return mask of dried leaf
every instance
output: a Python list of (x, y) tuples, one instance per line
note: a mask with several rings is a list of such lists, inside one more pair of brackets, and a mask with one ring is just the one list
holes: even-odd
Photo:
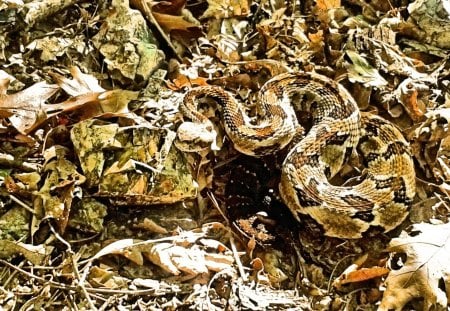
[(76, 187), (84, 183), (85, 177), (77, 172), (75, 165), (65, 158), (65, 150), (60, 146), (56, 151), (57, 157), (44, 165), (43, 172), (47, 175), (44, 184), (35, 194), (33, 202), (36, 212), (36, 224), (45, 219), (51, 218), (57, 221), (59, 232), (63, 233), (66, 227)]
[(156, 223), (152, 220), (147, 218), (145, 218), (143, 222), (144, 223), (139, 223), (134, 226), (135, 228), (147, 230), (147, 231), (152, 232), (163, 234), (167, 234), (169, 232), (163, 227), (162, 227)]
[(317, 53), (322, 53), (323, 51), (324, 43), (323, 30), (320, 30), (315, 33), (312, 33), (308, 34), (308, 37), (310, 41), (310, 48)]
[[(13, 241), (29, 235), (30, 229), (29, 225), (31, 217), (30, 213), (25, 209), (21, 207), (13, 207), (0, 216), (0, 240), (9, 240)], [(11, 180), (13, 178), (9, 177), (10, 178), (5, 178), (5, 184), (7, 179)]]
[(189, 31), (193, 28), (197, 29), (198, 27), (199, 26), (191, 22), (185, 20), (183, 16), (178, 16), (165, 14), (154, 12), (152, 13), (159, 25), (168, 33), (169, 33), (173, 30), (178, 30)]
[(352, 64), (348, 69), (349, 80), (352, 82), (358, 82), (362, 83), (367, 86), (379, 87), (384, 86), (388, 84), (386, 80), (379, 74), (379, 72), (368, 63), (367, 60), (357, 53), (349, 50), (345, 52), (351, 60)]
[(108, 288), (109, 289), (122, 289), (120, 288), (126, 289), (130, 280), (119, 275), (119, 274), (108, 267), (106, 268), (101, 267), (93, 266), (89, 272), (89, 276), (88, 278), (91, 284), (95, 286)]
[(385, 275), (389, 273), (390, 270), (386, 268), (382, 267), (373, 267), (369, 268), (363, 268), (353, 271), (351, 271), (344, 276), (343, 277), (338, 284), (335, 284), (335, 286), (348, 284), (349, 283), (361, 282), (380, 277)]
[(329, 19), (328, 15), (328, 11), (333, 9), (340, 8), (341, 6), (341, 1), (339, 0), (317, 0), (316, 2), (316, 6), (314, 7), (314, 11), (320, 21), (327, 23), (328, 23)]
[(174, 203), (196, 195), (196, 185), (183, 155), (174, 148), (170, 148), (173, 138), (167, 130), (154, 128), (145, 123), (141, 126), (120, 127), (115, 123), (108, 123), (92, 120), (86, 120), (73, 126), (71, 133), (71, 138), (83, 172), (87, 179), (87, 184), (98, 189), (97, 195), (115, 199), (117, 204), (149, 204)]
[(166, 83), (169, 88), (175, 91), (178, 91), (186, 87), (201, 86), (206, 86), (208, 85), (207, 81), (208, 79), (201, 77), (199, 77), (191, 79), (183, 74), (179, 73), (177, 77), (172, 80), (172, 82), (167, 81)]
[(168, 243), (160, 243), (151, 247), (150, 251), (144, 253), (148, 259), (165, 270), (175, 275), (179, 275), (182, 271), (191, 275), (195, 275), (208, 272), (205, 260), (205, 253), (201, 250), (194, 248), (190, 249)]
[(154, 38), (144, 18), (140, 12), (136, 10), (130, 9), (128, 1), (115, 1), (111, 1), (109, 14), (105, 14), (105, 19), (96, 35), (91, 40), (95, 47), (104, 57), (104, 61), (108, 68), (111, 77), (127, 84), (131, 81), (138, 79), (147, 80), (154, 71), (160, 66), (164, 57), (163, 52), (159, 50), (154, 42)]
[(341, 1), (339, 0), (317, 0), (316, 3), (316, 7), (320, 10), (327, 10), (335, 8), (339, 8), (341, 5)]
[(199, 245), (195, 244), (205, 233), (184, 232), (182, 235), (170, 238), (161, 239), (156, 241), (134, 241), (130, 239), (121, 240), (111, 243), (96, 254), (92, 259), (93, 260), (109, 254), (118, 254), (124, 256), (139, 265), (143, 264), (143, 256), (166, 271), (177, 276), (183, 272), (194, 277), (199, 274), (208, 273), (208, 271), (219, 271), (229, 268), (234, 261), (232, 254), (219, 254), (211, 252), (209, 253), (201, 249)]
[(450, 7), (447, 1), (429, 0), (418, 0), (412, 2), (408, 7), (411, 18), (416, 24), (419, 29), (424, 32), (420, 39), (425, 42), (438, 47), (446, 49), (450, 48)]
[(413, 225), (412, 235), (402, 232), (401, 236), (392, 240), (389, 246), (388, 250), (392, 252), (401, 253), (405, 253), (407, 257), (406, 261), (401, 269), (391, 271), (386, 280), (387, 287), (380, 305), (379, 311), (396, 310), (400, 311), (409, 301), (415, 298), (423, 298), (423, 310), (445, 310), (450, 299), (450, 250), (450, 223), (438, 225), (422, 223)]
[(111, 254), (122, 254), (124, 249), (131, 247), (135, 244), (133, 239), (123, 239), (114, 242), (106, 246), (99, 251), (93, 256), (92, 255), (91, 260), (95, 260), (100, 258), (103, 256)]
[(47, 257), (52, 251), (53, 247), (41, 245), (35, 245), (27, 244), (19, 242), (15, 242), (7, 240), (0, 240), (0, 258), (9, 259), (16, 255), (22, 254), (25, 258), (31, 262), (36, 265), (42, 265)]
[(181, 11), (184, 7), (186, 4), (186, 0), (175, 0), (165, 1), (163, 0), (158, 2), (154, 2), (153, 6), (152, 7), (152, 11), (154, 12), (172, 15), (181, 15)]
[[(0, 117), (8, 117), (14, 127), (23, 134), (26, 134), (33, 130), (37, 125), (46, 120), (46, 110), (53, 105), (46, 105), (45, 101), (57, 92), (59, 89), (58, 85), (48, 84), (45, 82), (39, 82), (17, 93), (8, 95), (0, 95)], [(1, 93), (5, 93), (4, 87), (8, 85), (3, 80)]]
[(100, 93), (105, 91), (99, 84), (98, 80), (94, 76), (82, 73), (78, 67), (74, 66), (70, 67), (70, 72), (73, 78), (74, 79), (69, 79), (56, 73), (49, 73), (56, 82), (65, 92), (71, 96), (76, 96), (94, 92), (96, 93)]
[(76, 229), (85, 232), (101, 233), (104, 228), (103, 225), (103, 220), (107, 213), (107, 206), (92, 198), (83, 197), (82, 200), (76, 202), (69, 219), (69, 226)]
[(215, 18), (217, 19), (244, 16), (247, 16), (250, 11), (249, 5), (249, 1), (245, 0), (208, 0), (208, 9), (204, 13), (201, 18)]

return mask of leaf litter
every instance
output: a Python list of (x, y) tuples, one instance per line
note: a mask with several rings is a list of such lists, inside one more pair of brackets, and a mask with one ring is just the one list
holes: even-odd
[[(49, 1), (4, 1), (0, 6), (0, 133), (0, 252), (1, 278), (0, 304), (4, 310), (35, 308), (70, 309), (173, 309), (222, 310), (226, 309), (385, 310), (446, 310), (450, 300), (448, 233), (449, 198), (448, 23), (450, 12), (445, 0), (389, 1), (243, 1), (215, 0), (188, 2), (181, 0), (147, 2), (142, 0), (89, 2)], [(379, 114), (396, 124), (411, 143), (418, 179), (417, 195), (408, 222), (389, 236), (369, 237), (360, 241), (343, 241), (324, 238), (314, 223), (300, 229), (276, 197), (278, 165), (284, 154), (267, 159), (250, 159), (236, 153), (225, 136), (213, 101), (201, 101), (202, 112), (213, 121), (217, 136), (209, 137), (199, 132), (198, 148), (188, 150), (176, 140), (192, 141), (190, 129), (177, 109), (185, 89), (199, 85), (221, 85), (245, 103), (250, 116), (255, 116), (254, 95), (268, 78), (284, 71), (315, 70), (335, 78), (352, 92), (361, 109)], [(348, 181), (359, 166), (357, 160), (341, 170), (338, 182)]]

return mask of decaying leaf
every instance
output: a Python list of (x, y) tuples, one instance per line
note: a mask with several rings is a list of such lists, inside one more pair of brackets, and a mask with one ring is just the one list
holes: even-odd
[(82, 73), (78, 67), (72, 66), (70, 70), (73, 79), (69, 79), (55, 73), (51, 73), (51, 75), (61, 88), (73, 97), (63, 102), (53, 106), (59, 108), (64, 111), (70, 111), (77, 110), (81, 116), (81, 120), (104, 115), (119, 114), (124, 114), (128, 113), (128, 105), (130, 101), (135, 100), (138, 96), (138, 92), (117, 89), (106, 91), (100, 86), (98, 81), (94, 76)]
[[(174, 15), (178, 15), (182, 14), (182, 10), (186, 5), (186, 0), (171, 0), (169, 1), (156, 1), (152, 2), (152, 11), (160, 13)], [(136, 1), (132, 1), (133, 5), (138, 6), (138, 2), (137, 4)]]
[(234, 261), (233, 257), (229, 255), (209, 253), (195, 245), (187, 247), (170, 243), (159, 243), (154, 245), (147, 251), (143, 252), (144, 256), (155, 264), (159, 266), (166, 271), (178, 276), (182, 272), (183, 272), (189, 275), (196, 275), (206, 273), (210, 270), (216, 272), (230, 267), (230, 266)]
[(407, 7), (410, 14), (410, 18), (414, 21), (419, 29), (424, 32), (421, 37), (422, 40), (435, 46), (447, 49), (450, 48), (450, 7), (447, 0), (415, 0)]
[(35, 217), (35, 223), (40, 223), (42, 220), (51, 218), (57, 221), (59, 231), (64, 232), (67, 224), (75, 189), (85, 181), (85, 177), (77, 172), (75, 165), (66, 158), (67, 154), (67, 150), (60, 146), (51, 148), (55, 148), (55, 158), (48, 161), (44, 167), (43, 171), (47, 174), (44, 184), (34, 195), (34, 207), (36, 212)]
[(142, 3), (142, 0), (134, 0), (133, 3), (145, 13), (148, 19), (157, 24), (157, 28), (162, 32), (162, 35), (174, 51), (178, 52), (192, 43), (192, 39), (201, 37), (202, 31), (200, 27), (200, 23), (192, 14), (189, 10), (185, 9), (186, 4), (186, 0), (177, 0), (153, 2), (150, 10), (146, 4)]
[(42, 38), (38, 38), (29, 43), (26, 47), (27, 49), (32, 51), (39, 50), (41, 51), (40, 59), (45, 62), (52, 61), (57, 61), (59, 57), (61, 57), (66, 54), (70, 54), (70, 52), (77, 51), (93, 49), (88, 45), (87, 45), (83, 35), (80, 34), (74, 37), (66, 36), (64, 37), (59, 34), (54, 36), (46, 36)]
[(126, 114), (129, 112), (128, 107), (129, 102), (137, 98), (139, 92), (117, 89), (115, 90), (107, 91), (100, 93), (89, 93), (77, 96), (59, 104), (64, 111), (75, 111), (80, 114), (80, 119), (82, 120), (102, 116), (108, 117), (109, 116)]
[(414, 299), (423, 299), (423, 310), (446, 310), (448, 302), (450, 301), (450, 223), (438, 225), (423, 223), (412, 226), (413, 227), (411, 236), (403, 232), (400, 237), (392, 240), (389, 246), (388, 251), (406, 254), (406, 260), (400, 270), (392, 270), (386, 280), (387, 287), (380, 305), (379, 311), (395, 310), (400, 311), (409, 302)]
[(77, 229), (84, 232), (93, 232), (97, 233), (102, 232), (103, 228), (103, 220), (107, 213), (107, 206), (96, 200), (92, 198), (83, 198), (74, 204), (71, 215), (69, 219), (68, 225), (73, 228)]
[(172, 82), (167, 81), (167, 86), (171, 89), (175, 91), (179, 91), (185, 87), (202, 86), (204, 86), (208, 85), (207, 83), (207, 79), (202, 77), (199, 77), (191, 79), (185, 75), (178, 73), (177, 77), (172, 80)]
[(148, 27), (143, 17), (139, 11), (130, 9), (128, 1), (120, 0), (113, 0), (111, 10), (106, 17), (106, 22), (102, 26), (100, 30), (92, 39), (95, 46), (105, 58), (105, 62), (113, 77), (122, 81), (132, 80), (137, 78), (146, 80), (159, 65), (163, 58), (163, 54), (157, 47), (154, 41), (151, 31)]
[(30, 213), (25, 209), (21, 207), (13, 207), (4, 214), (0, 216), (0, 240), (9, 240), (13, 241), (16, 240), (20, 240), (29, 235), (29, 221), (31, 217)]
[(160, 243), (151, 247), (149, 251), (145, 253), (146, 257), (155, 264), (167, 271), (175, 275), (179, 275), (182, 271), (191, 275), (195, 275), (209, 272), (208, 271), (205, 261), (204, 254), (201, 250), (194, 248), (190, 249), (168, 243)]
[(87, 179), (87, 184), (98, 189), (96, 195), (115, 199), (116, 204), (153, 204), (172, 203), (196, 196), (196, 185), (183, 155), (171, 146), (172, 141), (170, 131), (154, 128), (147, 124), (133, 126), (121, 127), (115, 123), (108, 123), (95, 120), (86, 120), (75, 125), (71, 132), (71, 138), (73, 143), (83, 171)]
[(317, 0), (316, 3), (316, 7), (320, 10), (329, 10), (335, 8), (337, 8), (341, 6), (341, 1), (339, 0)]

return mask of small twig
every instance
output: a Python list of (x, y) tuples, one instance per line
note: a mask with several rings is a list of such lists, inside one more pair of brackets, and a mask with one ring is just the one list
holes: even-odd
[(91, 310), (97, 310), (87, 291), (85, 285), (84, 287), (85, 278), (86, 274), (83, 274), (83, 278), (81, 278), (78, 269), (78, 267), (75, 261), (74, 256), (74, 252), (73, 252), (70, 244), (58, 234), (52, 225), (50, 225), (50, 228), (53, 233), (58, 240), (64, 244), (67, 248), (66, 252), (70, 257), (74, 273), (77, 280), (78, 286), (85, 297), (89, 305)]
[[(13, 271), (9, 276), (1, 285), (6, 287), (14, 278), (18, 272), (17, 271)], [(17, 266), (22, 267), (24, 265), (25, 261), (21, 261), (19, 265)], [(3, 279), (2, 277), (1, 279)]]
[(22, 207), (24, 208), (32, 214), (35, 214), (35, 211), (29, 206), (14, 196), (15, 195), (10, 194), (9, 196), (11, 199), (13, 201), (18, 204)]
[(339, 265), (345, 260), (349, 258), (355, 256), (353, 255), (348, 255), (339, 260), (333, 269), (330, 275), (330, 277), (328, 281), (327, 288), (327, 293), (330, 293), (332, 285), (332, 280), (335, 275), (335, 273)]
[(209, 191), (207, 193), (208, 198), (209, 198), (213, 205), (223, 218), (229, 226), (230, 222), (229, 220), (226, 216), (220, 207), (220, 206), (217, 201), (214, 195), (214, 194)]
[(230, 237), (230, 242), (232, 253), (233, 251), (233, 256), (235, 260), (238, 267), (239, 272), (244, 282), (246, 282), (248, 279), (241, 261), (239, 257), (238, 252), (236, 248), (236, 246), (234, 242), (234, 238), (232, 237)]
[[(165, 292), (155, 292), (155, 289), (137, 290), (119, 290), (100, 288), (89, 288), (89, 287), (85, 289), (88, 293), (107, 294), (116, 294), (129, 295), (134, 296), (147, 295), (151, 297), (162, 296), (168, 294)], [(25, 275), (42, 283), (50, 286), (56, 288), (69, 291), (79, 292), (79, 287), (70, 285), (67, 285), (53, 281), (42, 278), (20, 268), (0, 258), (0, 263), (13, 269)], [(184, 291), (173, 291), (171, 292), (182, 294), (189, 292), (188, 289)]]
[(66, 290), (76, 291), (78, 287), (67, 285), (42, 278), (22, 269), (17, 266), (13, 265), (10, 263), (2, 259), (0, 259), (0, 263), (13, 269), (23, 274), (24, 274), (30, 278), (34, 279), (44, 284), (47, 284), (53, 287)]

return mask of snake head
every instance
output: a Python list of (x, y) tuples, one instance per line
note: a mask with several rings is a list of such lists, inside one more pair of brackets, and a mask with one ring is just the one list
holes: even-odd
[(220, 150), (216, 142), (217, 137), (217, 133), (212, 123), (208, 121), (208, 122), (199, 123), (189, 122), (184, 122), (178, 127), (177, 132), (177, 138), (175, 144), (180, 151), (191, 152), (198, 152), (203, 151), (209, 148), (211, 150)]

